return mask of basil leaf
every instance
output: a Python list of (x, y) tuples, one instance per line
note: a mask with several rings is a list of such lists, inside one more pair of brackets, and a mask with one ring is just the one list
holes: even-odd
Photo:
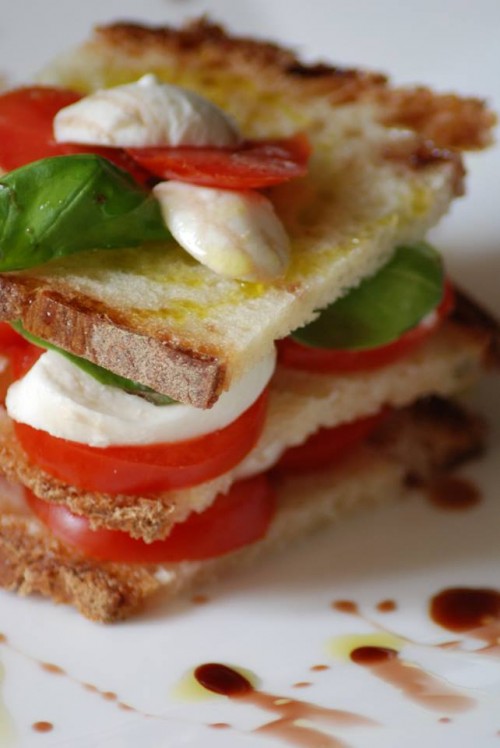
[(373, 276), (362, 281), (360, 285), (322, 311), (319, 317), (307, 326), (294, 331), (293, 338), (309, 346), (334, 349), (356, 349), (371, 348), (386, 344), (399, 338), (403, 333), (417, 324), (438, 305), (442, 297), (444, 275), (440, 257), (436, 250), (425, 242), (412, 245), (398, 247), (392, 259)]
[(30, 334), (18, 320), (10, 323), (15, 330), (26, 339), (33, 344), (46, 349), (55, 351), (65, 357), (70, 361), (102, 384), (119, 388), (127, 392), (141, 397), (156, 405), (165, 405), (176, 404), (176, 401), (144, 385), (116, 374), (83, 358), (77, 356), (49, 342)]
[(169, 239), (170, 235), (163, 221), (159, 205), (153, 195), (138, 185), (129, 174), (102, 157), (94, 154), (78, 154), (44, 159), (19, 168), (0, 178), (0, 271), (19, 270), (38, 265), (53, 259), (89, 249), (131, 247), (144, 242)]

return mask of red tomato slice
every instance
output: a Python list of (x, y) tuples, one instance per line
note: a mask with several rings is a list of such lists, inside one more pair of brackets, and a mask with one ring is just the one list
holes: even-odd
[(453, 286), (446, 282), (442, 300), (435, 311), (435, 315), (431, 322), (423, 321), (418, 325), (404, 333), (400, 338), (388, 344), (374, 348), (358, 350), (317, 348), (300, 343), (289, 337), (277, 342), (278, 360), (281, 365), (291, 368), (321, 373), (352, 372), (382, 368), (404, 357), (420, 346), (429, 337), (433, 334), (451, 312), (454, 306), (454, 297)]
[(75, 102), (80, 98), (79, 94), (69, 90), (48, 88), (40, 86), (33, 86), (8, 91), (0, 96), (0, 165), (4, 170), (9, 171), (31, 162), (47, 157), (65, 153), (64, 147), (53, 140), (52, 127), (53, 119), (58, 110)]
[(15, 345), (24, 344), (25, 340), (9, 323), (5, 322), (0, 322), (0, 351), (7, 346)]
[(285, 451), (277, 464), (276, 469), (296, 472), (304, 472), (332, 466), (345, 457), (373, 431), (386, 416), (388, 411), (385, 409), (379, 413), (331, 428), (321, 428), (302, 444)]
[(287, 139), (260, 141), (247, 141), (235, 149), (180, 147), (140, 148), (126, 149), (128, 154), (142, 166), (157, 176), (213, 187), (241, 190), (268, 187), (306, 174), (311, 149), (305, 135), (300, 134)]
[(67, 143), (57, 143), (53, 137), (53, 118), (60, 109), (73, 103), (81, 98), (79, 94), (69, 90), (40, 86), (34, 86), (15, 89), (0, 95), (0, 167), (7, 172), (35, 161), (52, 156), (91, 153), (103, 156), (131, 174), (139, 183), (144, 183), (150, 179), (150, 175), (139, 167), (122, 149), (118, 149)]
[(242, 460), (255, 444), (262, 430), (266, 414), (267, 390), (242, 414), (226, 427), (200, 437), (179, 442), (134, 446), (125, 446), (98, 448), (55, 437), (45, 432), (20, 423), (14, 423), (15, 431), (20, 444), (33, 462), (52, 475), (70, 484), (86, 490), (118, 494), (140, 495), (197, 485), (225, 473)]
[(66, 507), (44, 501), (26, 490), (26, 497), (29, 505), (38, 518), (51, 529), (55, 536), (78, 549), (83, 555), (105, 561), (152, 564), (206, 559), (222, 555), (254, 542), (264, 537), (275, 511), (275, 495), (264, 474), (235, 483), (227, 494), (220, 494), (211, 506), (202, 513), (192, 513), (185, 522), (176, 525), (166, 539), (148, 544), (141, 540), (134, 539), (124, 532), (104, 529), (92, 530), (87, 519), (72, 513)]
[(0, 403), (4, 403), (7, 390), (10, 385), (13, 381), (21, 376), (28, 370), (43, 351), (25, 340), (11, 325), (5, 322), (0, 322), (0, 357), (7, 359), (7, 365), (0, 368)]
[(10, 359), (12, 370), (14, 380), (20, 379), (35, 364), (38, 359), (46, 350), (31, 343), (19, 336), (20, 340), (16, 345), (12, 346), (6, 350), (6, 354)]

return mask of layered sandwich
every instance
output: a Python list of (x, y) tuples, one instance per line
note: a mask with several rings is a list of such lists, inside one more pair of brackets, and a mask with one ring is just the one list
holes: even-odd
[(355, 508), (399, 498), (408, 488), (481, 452), (486, 440), (482, 423), (452, 399), (472, 385), (495, 352), (496, 326), (452, 283), (437, 249), (424, 238), (464, 189), (461, 151), (488, 146), (495, 117), (480, 100), (391, 87), (383, 75), (299, 62), (292, 52), (269, 43), (233, 37), (203, 20), (178, 30), (118, 24), (98, 29), (90, 41), (45, 69), (38, 84), (3, 93), (0, 100), (0, 307), (5, 407), (0, 420), (0, 468), (20, 488), (4, 498), (0, 526), (0, 584), (23, 593), (37, 592), (72, 604), (92, 620), (111, 621), (131, 615), (152, 593), (179, 594), (232, 566), (281, 546)]

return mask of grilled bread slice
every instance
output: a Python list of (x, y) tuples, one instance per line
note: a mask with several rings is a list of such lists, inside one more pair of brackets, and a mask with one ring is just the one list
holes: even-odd
[[(65, 505), (75, 513), (86, 516), (94, 528), (104, 527), (121, 530), (149, 542), (166, 536), (176, 522), (181, 522), (193, 511), (201, 511), (211, 504), (218, 492), (226, 491), (234, 480), (249, 473), (262, 472), (272, 466), (286, 448), (301, 443), (321, 426), (330, 427), (374, 413), (387, 406), (396, 408), (409, 405), (417, 398), (433, 394), (450, 396), (461, 392), (475, 382), (480, 374), (492, 339), (491, 331), (477, 322), (467, 324), (451, 319), (413, 354), (379, 371), (340, 375), (317, 375), (279, 368), (272, 383), (267, 421), (258, 444), (241, 464), (229, 472), (205, 484), (154, 496), (117, 496), (79, 490), (52, 477), (30, 462), (13, 437), (11, 423), (5, 414), (0, 420), (0, 468), (11, 479), (23, 483), (45, 500)], [(456, 315), (462, 306), (459, 302)]]
[(392, 89), (383, 75), (321, 65), (302, 65), (291, 52), (269, 43), (231, 37), (220, 28), (202, 20), (180, 30), (117, 24), (99, 29), (91, 40), (47, 69), (41, 79), (85, 92), (134, 80), (146, 72), (195, 90), (215, 102), (234, 117), (245, 137), (279, 137), (305, 131), (314, 147), (308, 176), (267, 191), (290, 237), (293, 259), (284, 278), (271, 284), (244, 283), (219, 276), (193, 260), (174, 243), (133, 249), (85, 252), (29, 271), (0, 275), (0, 319), (21, 319), (28, 331), (130, 379), (136, 380), (176, 399), (203, 408), (211, 406), (222, 391), (254, 361), (266, 354), (274, 341), (314, 318), (316, 312), (384, 265), (397, 245), (423, 238), (462, 190), (463, 169), (458, 150), (487, 145), (494, 118), (481, 101), (434, 94), (425, 89)]
[(481, 452), (484, 445), (484, 426), (480, 421), (449, 401), (436, 398), (429, 398), (395, 412), (371, 438), (339, 466), (317, 473), (277, 481), (278, 511), (265, 538), (246, 548), (212, 560), (154, 566), (97, 562), (84, 558), (52, 537), (36, 519), (26, 512), (20, 490), (5, 486), (0, 488), (0, 586), (24, 594), (39, 593), (57, 602), (73, 604), (84, 616), (97, 621), (110, 622), (128, 617), (139, 609), (146, 599), (161, 591), (164, 601), (186, 593), (226, 572), (229, 568), (250, 563), (267, 553), (286, 546), (292, 541), (355, 510), (394, 501), (408, 493), (408, 485), (426, 480)]

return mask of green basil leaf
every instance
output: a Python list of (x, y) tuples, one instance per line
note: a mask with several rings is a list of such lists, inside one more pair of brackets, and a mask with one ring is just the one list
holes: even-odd
[(424, 242), (411, 245), (398, 247), (390, 261), (373, 276), (362, 281), (359, 286), (321, 312), (320, 316), (307, 326), (294, 331), (293, 338), (309, 346), (334, 349), (360, 349), (377, 347), (392, 342), (417, 324), (438, 305), (442, 297), (444, 276), (440, 256), (434, 248)]
[(102, 157), (92, 154), (79, 154), (44, 159), (19, 168), (0, 178), (0, 271), (20, 270), (41, 264), (53, 259), (89, 249), (131, 247), (145, 242), (169, 239), (170, 235), (164, 223), (158, 203), (152, 194), (137, 184), (129, 174)]
[(10, 323), (14, 329), (28, 341), (42, 348), (55, 351), (65, 357), (70, 361), (102, 384), (120, 388), (128, 393), (140, 396), (152, 403), (156, 405), (165, 405), (176, 404), (176, 401), (144, 385), (116, 374), (83, 358), (77, 356), (49, 342), (34, 336), (25, 329), (21, 322), (17, 321)]

